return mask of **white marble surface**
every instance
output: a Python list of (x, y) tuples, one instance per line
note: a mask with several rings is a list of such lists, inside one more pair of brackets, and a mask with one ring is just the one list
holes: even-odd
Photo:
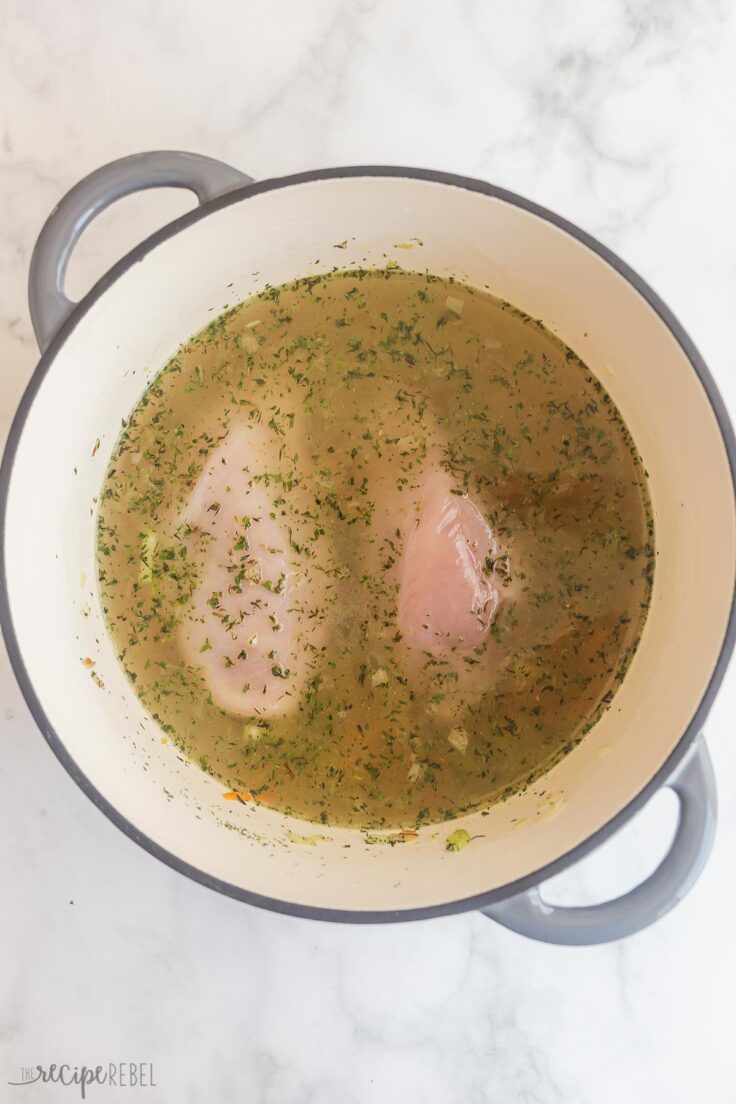
[[(1, 672), (0, 839), (0, 1101), (77, 1100), (75, 1089), (6, 1086), (24, 1064), (152, 1060), (158, 1088), (138, 1095), (168, 1104), (317, 1104), (558, 1104), (677, 1104), (734, 1102), (733, 1007), (736, 972), (734, 850), (736, 846), (736, 677), (728, 679), (707, 727), (722, 798), (720, 830), (710, 866), (689, 898), (655, 928), (619, 945), (576, 951), (535, 945), (473, 915), (398, 927), (360, 928), (323, 925), (263, 913), (210, 893), (158, 864), (114, 829), (70, 781), (34, 728), (3, 655)], [(558, 209), (622, 253), (668, 299), (701, 348), (732, 407), (736, 410), (736, 205), (734, 201), (736, 109), (736, 8), (731, 0), (454, 0), (313, 0), (87, 3), (77, 0), (0, 0), (0, 416), (4, 430), (37, 357), (24, 298), (27, 267), (35, 236), (52, 205), (80, 176), (116, 156), (153, 147), (190, 149), (220, 157), (258, 177), (334, 164), (384, 162), (444, 168), (490, 179)], [(649, 869), (663, 850), (673, 822), (672, 800), (661, 796), (619, 837), (554, 887), (560, 901), (592, 900), (628, 886)], [(190, 204), (188, 198), (168, 193), (132, 198), (100, 219), (74, 258), (70, 289), (80, 292), (136, 239)], [(91, 1100), (137, 1099), (131, 1090), (89, 1089)]]

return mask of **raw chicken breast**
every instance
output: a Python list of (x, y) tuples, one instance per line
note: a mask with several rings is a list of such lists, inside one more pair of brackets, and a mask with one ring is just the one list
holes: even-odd
[(231, 429), (226, 441), (212, 454), (194, 490), (182, 520), (198, 535), (199, 581), (180, 629), (182, 647), (189, 663), (202, 670), (216, 706), (238, 714), (267, 716), (285, 711), (294, 696), (299, 672), (294, 669), (293, 656), (298, 615), (293, 608), (294, 574), (288, 556), (288, 536), (273, 516), (273, 505), (263, 481), (258, 478), (270, 446), (261, 427)]
[(417, 517), (407, 527), (401, 572), (398, 617), (399, 628), (407, 643), (425, 649), (441, 647), (465, 650), (479, 645), (487, 634), (499, 601), (498, 590), (484, 572), (487, 557), (496, 556), (496, 544), (492, 533), (478, 509), (467, 497), (452, 493), (452, 484), (445, 472), (436, 472), (427, 478), (419, 493)]

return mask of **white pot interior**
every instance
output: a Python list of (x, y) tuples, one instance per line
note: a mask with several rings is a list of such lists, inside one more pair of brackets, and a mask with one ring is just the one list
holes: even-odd
[[(397, 177), (351, 177), (287, 185), (223, 207), (152, 249), (94, 302), (57, 353), (33, 403), (19, 444), (10, 486), (6, 535), (8, 584), (19, 649), (47, 720), (91, 784), (136, 828), (157, 845), (208, 875), (244, 890), (301, 906), (347, 910), (406, 910), (438, 905), (480, 894), (539, 870), (597, 831), (643, 789), (681, 739), (704, 693), (723, 641), (734, 584), (735, 526), (733, 488), (724, 446), (711, 406), (687, 357), (664, 323), (636, 290), (592, 250), (545, 219), (500, 199), (447, 184)], [(381, 268), (389, 258), (408, 268), (452, 275), (509, 300), (538, 318), (581, 355), (622, 411), (650, 474), (658, 551), (653, 602), (639, 651), (611, 707), (581, 745), (526, 793), (451, 824), (425, 827), (417, 840), (394, 846), (368, 841), (359, 831), (315, 828), (260, 807), (223, 801), (221, 785), (182, 759), (142, 708), (118, 665), (99, 607), (95, 578), (95, 501), (122, 419), (178, 345), (225, 308), (271, 284), (353, 263)], [(459, 854), (445, 850), (447, 833), (462, 825), (476, 839)], [(292, 841), (289, 832), (326, 837), (312, 846)], [(424, 242), (410, 253), (393, 247), (412, 238)], [(102, 689), (80, 661), (92, 656)], [(348, 250), (332, 248), (347, 238)]]

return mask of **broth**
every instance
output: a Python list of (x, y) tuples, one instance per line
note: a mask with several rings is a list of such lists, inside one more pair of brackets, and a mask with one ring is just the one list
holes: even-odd
[(144, 705), (181, 750), (220, 780), (233, 798), (256, 800), (310, 821), (376, 828), (421, 826), (502, 799), (538, 778), (582, 739), (610, 703), (635, 650), (650, 601), (654, 564), (653, 525), (643, 466), (616, 406), (586, 366), (539, 322), (487, 293), (439, 277), (390, 269), (335, 272), (268, 289), (218, 318), (185, 345), (154, 380), (125, 424), (107, 472), (99, 508), (99, 586), (109, 626), (126, 672)]

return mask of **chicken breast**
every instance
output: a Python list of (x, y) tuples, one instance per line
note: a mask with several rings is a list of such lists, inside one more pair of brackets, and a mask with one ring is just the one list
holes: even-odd
[(454, 493), (452, 484), (446, 472), (438, 471), (428, 476), (419, 491), (417, 519), (410, 521), (405, 534), (404, 554), (400, 572), (400, 592), (398, 608), (398, 626), (407, 643), (423, 649), (441, 648), (470, 649), (479, 645), (487, 634), (499, 602), (499, 594), (487, 570), (486, 560), (494, 558), (497, 550), (493, 534), (480, 512), (468, 497)]
[(300, 615), (294, 601), (296, 571), (290, 559), (288, 535), (277, 520), (263, 471), (264, 458), (274, 451), (261, 426), (233, 428), (224, 443), (209, 457), (182, 518), (193, 534), (198, 564), (198, 585), (180, 629), (181, 644), (189, 664), (201, 668), (214, 701), (220, 708), (237, 714), (267, 716), (283, 712), (293, 699), (305, 665), (296, 662), (295, 649), (299, 632)]

